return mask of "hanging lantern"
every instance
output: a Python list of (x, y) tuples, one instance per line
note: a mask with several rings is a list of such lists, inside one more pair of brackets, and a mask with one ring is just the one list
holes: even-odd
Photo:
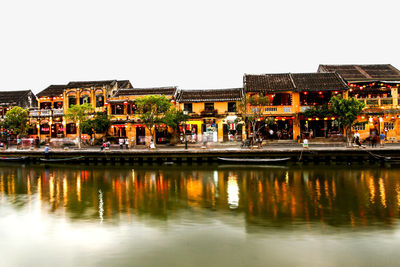
[(124, 105), (128, 105), (128, 102), (126, 101), (124, 101)]
[(331, 120), (335, 120), (335, 117), (331, 117)]

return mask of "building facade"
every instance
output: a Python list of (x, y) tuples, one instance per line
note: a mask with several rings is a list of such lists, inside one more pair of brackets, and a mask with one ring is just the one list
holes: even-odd
[(177, 97), (177, 102), (180, 110), (186, 111), (190, 118), (186, 123), (185, 133), (191, 142), (200, 142), (204, 141), (213, 142), (220, 142), (238, 140), (239, 142), (242, 138), (242, 123), (241, 118), (238, 112), (238, 107), (243, 95), (243, 88), (233, 88), (231, 89), (219, 89), (197, 90), (180, 90)]
[[(128, 139), (130, 145), (148, 145), (151, 139), (151, 135), (150, 132), (142, 122), (139, 117), (136, 106), (136, 99), (146, 96), (153, 95), (164, 95), (174, 106), (177, 91), (177, 87), (169, 87), (141, 88), (119, 88), (114, 95), (108, 98), (106, 103), (107, 107), (107, 113), (111, 118), (112, 124), (107, 134), (117, 139)], [(154, 141), (158, 144), (164, 144), (169, 142), (170, 130), (164, 125), (159, 125), (155, 131)]]
[[(318, 137), (324, 137), (339, 131), (338, 126), (338, 122), (336, 117), (317, 118), (306, 118), (302, 113), (311, 107), (321, 105), (327, 104), (332, 96), (339, 94), (343, 94), (346, 96), (349, 87), (337, 73), (330, 72), (328, 73), (303, 73), (263, 74), (259, 75), (247, 74), (244, 75), (244, 92), (247, 97), (262, 95), (268, 99), (269, 104), (263, 108), (262, 113), (263, 118), (270, 122), (262, 129), (261, 134), (266, 139), (291, 139), (296, 140), (300, 138), (310, 137), (310, 135)], [(251, 113), (252, 106), (249, 105), (248, 112)]]
[(367, 138), (374, 130), (377, 134), (384, 132), (389, 140), (395, 141), (400, 139), (400, 115), (398, 91), (400, 83), (400, 71), (389, 64), (377, 64), (373, 65), (319, 65), (318, 72), (322, 73), (335, 71), (347, 82), (349, 88), (348, 92), (349, 96), (357, 98), (360, 101), (365, 103), (365, 107), (362, 113), (358, 118), (353, 130), (358, 130), (362, 139)]

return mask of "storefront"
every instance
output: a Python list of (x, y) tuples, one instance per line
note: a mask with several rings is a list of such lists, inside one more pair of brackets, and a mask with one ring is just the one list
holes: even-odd
[(170, 136), (168, 132), (168, 127), (165, 125), (156, 125), (155, 138), (156, 136), (156, 144), (165, 144), (169, 142), (170, 138)]
[(324, 118), (302, 118), (300, 122), (301, 132), (302, 135), (301, 138), (327, 137), (327, 138), (339, 136), (343, 134), (340, 129), (338, 119), (335, 117), (326, 117)]
[(216, 119), (204, 119), (203, 122), (202, 127), (202, 131), (203, 141), (210, 142), (218, 142), (218, 125), (215, 120)]

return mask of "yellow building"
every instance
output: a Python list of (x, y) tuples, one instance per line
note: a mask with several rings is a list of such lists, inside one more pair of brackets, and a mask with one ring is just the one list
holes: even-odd
[[(123, 88), (126, 89), (133, 88), (129, 80), (105, 80), (103, 81), (79, 81), (69, 82), (66, 86), (63, 92), (63, 97), (65, 100), (63, 106), (64, 112), (73, 105), (91, 104), (93, 107), (95, 112), (107, 112), (106, 99), (110, 97), (115, 94), (118, 90)], [(73, 138), (77, 138), (77, 124), (73, 121), (64, 120), (64, 133), (66, 137)]]
[(131, 83), (127, 80), (117, 81), (119, 80), (109, 80), (105, 81), (96, 81), (70, 82), (65, 85), (51, 85), (37, 94), (38, 100), (38, 109), (30, 109), (30, 123), (38, 130), (31, 134), (31, 137), (39, 136), (40, 139), (53, 138), (60, 138), (64, 137), (77, 138), (77, 130), (75, 122), (66, 120), (64, 116), (68, 108), (72, 105), (87, 103), (92, 104), (96, 112), (106, 112), (105, 99), (115, 93), (118, 88), (132, 88)]
[(38, 105), (37, 109), (30, 109), (30, 124), (37, 130), (31, 131), (31, 137), (35, 137), (37, 136), (41, 139), (61, 137), (65, 137), (65, 128), (63, 124), (64, 120), (63, 119), (64, 112), (63, 107), (64, 103), (63, 92), (67, 85), (51, 85), (37, 94), (38, 101)]
[[(349, 89), (347, 85), (337, 73), (330, 73), (304, 73), (264, 74), (258, 75), (244, 74), (244, 92), (248, 97), (261, 94), (269, 99), (269, 104), (263, 108), (262, 114), (264, 119), (266, 118), (269, 123), (264, 125), (259, 125), (261, 133), (264, 139), (291, 139), (295, 140), (299, 138), (310, 137), (326, 137), (339, 131), (338, 126), (338, 122), (336, 117), (324, 118), (305, 118), (301, 113), (314, 106), (327, 104), (333, 95), (345, 93)], [(249, 106), (250, 114), (253, 107)]]
[(189, 141), (194, 142), (200, 142), (204, 141), (215, 142), (221, 142), (231, 140), (241, 140), (242, 134), (242, 128), (239, 122), (241, 119), (238, 115), (238, 106), (243, 94), (242, 88), (235, 88), (231, 89), (199, 90), (181, 90), (178, 94), (177, 101), (180, 110), (186, 111), (191, 118), (186, 123), (186, 131)]
[(358, 122), (353, 129), (358, 130), (362, 140), (366, 138), (374, 131), (378, 134), (384, 132), (389, 140), (396, 141), (400, 139), (400, 129), (399, 120), (400, 116), (398, 90), (400, 83), (400, 71), (389, 64), (377, 64), (373, 65), (320, 65), (317, 72), (337, 72), (349, 84), (349, 96), (354, 97), (366, 104), (365, 108), (362, 113), (358, 118)]
[[(140, 120), (138, 114), (135, 113), (136, 109), (135, 100), (138, 98), (150, 95), (165, 95), (175, 106), (175, 98), (177, 87), (158, 87), (154, 88), (130, 88), (132, 89), (121, 88), (116, 91), (114, 95), (108, 98), (106, 103), (107, 107), (107, 113), (111, 116), (112, 124), (108, 134), (109, 136), (113, 136), (117, 143), (119, 138), (128, 138), (130, 145), (144, 145), (149, 143), (151, 139), (150, 132)], [(168, 128), (162, 125), (156, 128), (154, 140), (158, 144), (164, 144), (168, 142)]]

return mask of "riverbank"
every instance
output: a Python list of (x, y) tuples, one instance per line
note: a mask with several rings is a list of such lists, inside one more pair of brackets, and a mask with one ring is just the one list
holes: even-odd
[[(262, 148), (244, 149), (237, 146), (210, 146), (205, 148), (190, 146), (186, 149), (182, 146), (173, 147), (167, 146), (160, 146), (155, 149), (138, 148), (124, 149), (117, 147), (111, 147), (111, 149), (102, 151), (96, 147), (91, 147), (80, 149), (71, 149), (67, 150), (59, 149), (51, 149), (49, 153), (49, 158), (54, 159), (67, 158), (81, 156), (85, 156), (79, 162), (86, 163), (105, 164), (109, 163), (160, 162), (212, 162), (217, 161), (219, 157), (246, 158), (278, 158), (289, 157), (291, 162), (308, 161), (314, 162), (335, 161), (353, 162), (374, 161), (383, 161), (389, 157), (394, 158), (400, 158), (400, 144), (395, 143), (387, 144), (383, 147), (371, 148), (345, 147), (343, 143), (339, 144), (310, 144), (309, 148), (304, 148), (299, 144), (293, 143), (291, 144), (278, 144), (263, 146)], [(29, 161), (35, 162), (44, 157), (44, 149), (20, 150), (12, 147), (8, 149), (0, 151), (0, 157), (29, 157)]]

